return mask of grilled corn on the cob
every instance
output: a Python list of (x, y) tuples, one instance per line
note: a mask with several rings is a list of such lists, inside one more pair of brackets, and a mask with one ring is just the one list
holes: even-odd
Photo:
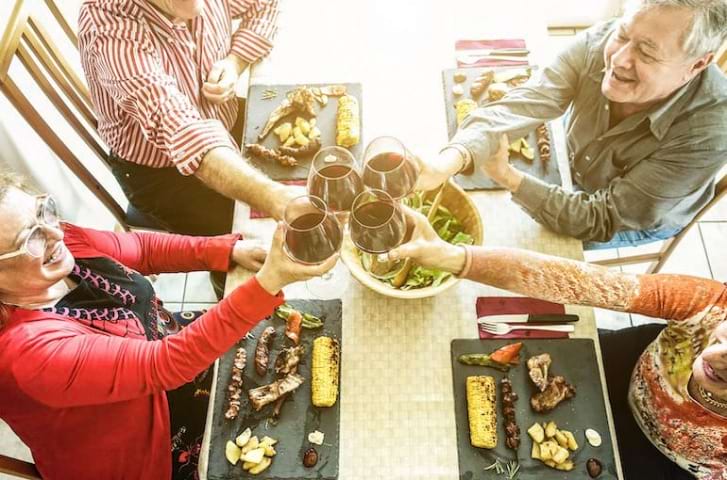
[(345, 147), (351, 147), (359, 143), (360, 139), (360, 124), (359, 107), (357, 99), (353, 96), (349, 95), (344, 95), (339, 98), (338, 103), (336, 123), (336, 141), (337, 145)]
[(461, 125), (466, 116), (473, 110), (477, 108), (477, 104), (474, 100), (467, 98), (458, 101), (455, 105), (457, 126)]
[(471, 444), (475, 447), (492, 449), (496, 447), (497, 441), (496, 418), (496, 395), (494, 378), (490, 376), (469, 376), (466, 380), (466, 390), (470, 435)]
[(338, 396), (339, 360), (339, 346), (338, 341), (330, 337), (320, 336), (314, 340), (312, 354), (312, 373), (311, 380), (312, 402), (314, 406), (321, 407), (330, 407), (334, 405)]

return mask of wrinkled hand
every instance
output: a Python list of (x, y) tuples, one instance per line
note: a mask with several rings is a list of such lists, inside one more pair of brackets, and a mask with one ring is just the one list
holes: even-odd
[(240, 75), (247, 67), (246, 63), (234, 55), (228, 55), (227, 57), (216, 62), (212, 67), (202, 88), (203, 95), (212, 103), (216, 105), (223, 103), (235, 97), (235, 86)]
[(407, 207), (402, 207), (406, 215), (409, 229), (412, 233), (410, 241), (390, 251), (388, 255), (393, 261), (402, 258), (410, 258), (416, 263), (425, 267), (434, 268), (455, 273), (461, 272), (464, 267), (465, 253), (463, 248), (448, 243), (440, 238), (424, 215)]
[(456, 149), (444, 149), (435, 160), (426, 161), (418, 157), (415, 158), (419, 167), (420, 171), (415, 190), (420, 191), (429, 191), (438, 187), (459, 171), (462, 165), (464, 160)]
[(283, 247), (285, 235), (284, 231), (284, 227), (282, 223), (278, 223), (273, 239), (270, 251), (261, 269), (256, 275), (257, 280), (264, 289), (272, 294), (277, 294), (282, 288), (291, 283), (299, 281), (304, 281), (323, 274), (330, 270), (336, 263), (338, 258), (337, 254), (333, 256), (320, 265), (311, 266), (298, 263), (294, 261), (284, 252)]
[(498, 149), (493, 155), (486, 159), (482, 166), (482, 171), (495, 181), (502, 184), (509, 173), (511, 168), (509, 160), (509, 141), (507, 135), (503, 134), (500, 138), (500, 141)]
[(282, 220), (286, 206), (295, 198), (306, 195), (307, 191), (304, 186), (294, 185), (288, 185), (280, 184), (281, 186), (280, 192), (276, 195), (274, 203), (271, 207), (269, 213), (271, 216), (277, 220)]
[(247, 270), (256, 272), (260, 270), (267, 256), (267, 252), (259, 246), (258, 242), (254, 240), (239, 240), (234, 245), (231, 257), (234, 262)]

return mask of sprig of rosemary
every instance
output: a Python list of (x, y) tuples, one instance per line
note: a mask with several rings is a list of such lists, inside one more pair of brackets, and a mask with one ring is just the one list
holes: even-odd
[(488, 466), (483, 468), (485, 471), (489, 471), (494, 470), (497, 475), (504, 475), (509, 480), (516, 480), (519, 478), (519, 474), (520, 466), (517, 460), (511, 460), (506, 462), (498, 458), (496, 458), (495, 462)]
[(495, 460), (495, 462), (488, 466), (484, 468), (485, 471), (489, 471), (494, 469), (497, 474), (499, 475), (503, 473), (504, 473), (504, 468), (501, 463), (500, 459), (499, 458)]
[(268, 88), (262, 92), (262, 99), (265, 100), (272, 99), (276, 97), (278, 92), (274, 89)]

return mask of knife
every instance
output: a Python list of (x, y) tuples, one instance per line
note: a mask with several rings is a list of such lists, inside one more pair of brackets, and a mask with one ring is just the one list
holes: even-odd
[(477, 318), (478, 323), (484, 321), (498, 323), (520, 323), (543, 324), (564, 323), (575, 322), (579, 320), (579, 316), (574, 314), (503, 314), (499, 315), (488, 315)]

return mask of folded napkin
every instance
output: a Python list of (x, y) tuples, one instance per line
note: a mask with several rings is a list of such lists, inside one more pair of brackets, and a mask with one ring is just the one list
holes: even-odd
[[(251, 209), (250, 212), (250, 219), (266, 218), (270, 216), (268, 214), (257, 210)], [(288, 185), (302, 186), (306, 186), (308, 180), (284, 180), (279, 182)]]
[[(476, 310), (478, 318), (490, 315), (513, 314), (565, 314), (565, 309), (564, 305), (526, 297), (478, 297), (476, 301)], [(514, 330), (505, 335), (499, 336), (495, 336), (485, 332), (478, 324), (479, 336), (481, 339), (492, 338), (568, 338), (568, 332), (561, 332), (530, 330)]]
[[(496, 49), (509, 48), (526, 48), (525, 39), (496, 39), (492, 40), (458, 40), (455, 44), (455, 53), (467, 53), (468, 50)], [(523, 55), (523, 61), (504, 60), (491, 57), (484, 57), (479, 59), (476, 63), (470, 64), (464, 64), (457, 62), (459, 68), (464, 68), (490, 66), (520, 66), (529, 64), (528, 57)]]

